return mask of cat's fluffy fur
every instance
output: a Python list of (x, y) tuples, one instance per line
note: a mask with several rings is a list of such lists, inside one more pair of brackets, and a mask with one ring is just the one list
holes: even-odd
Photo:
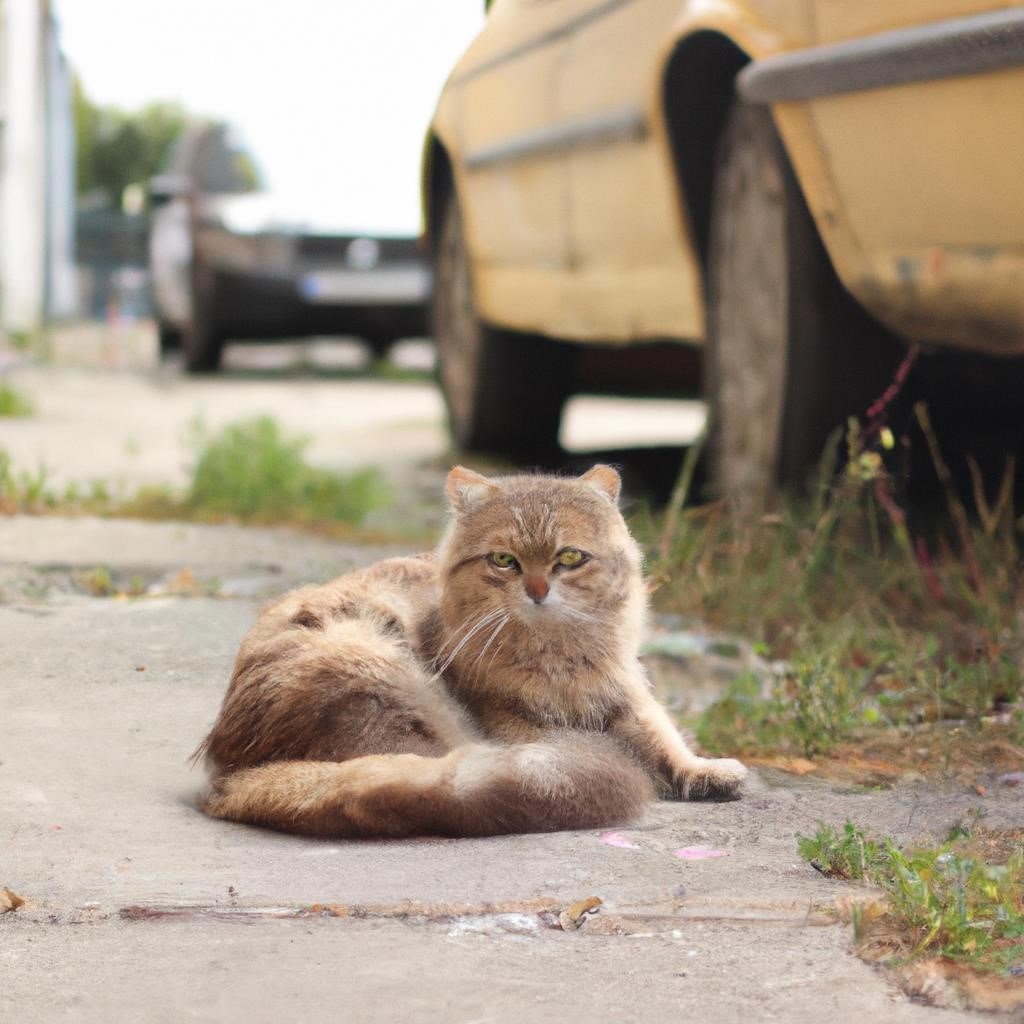
[[(647, 612), (640, 553), (617, 509), (620, 477), (608, 466), (596, 466), (578, 479), (523, 475), (491, 480), (458, 466), (447, 477), (451, 523), (435, 555), (386, 560), (326, 584), (292, 591), (265, 610), (243, 642), (219, 718), (197, 753), (206, 755), (213, 783), (201, 806), (212, 816), (318, 836), (481, 835), (610, 825), (633, 818), (655, 794), (679, 798), (733, 798), (746, 772), (736, 760), (699, 758), (690, 751), (651, 692), (636, 657)], [(583, 554), (578, 565), (560, 564), (566, 548)]]

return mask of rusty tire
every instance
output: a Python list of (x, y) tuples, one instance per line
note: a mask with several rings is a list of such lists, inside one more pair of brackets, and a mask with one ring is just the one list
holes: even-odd
[(708, 316), (705, 391), (710, 420), (709, 448), (712, 477), (717, 493), (740, 507), (755, 510), (771, 503), (782, 488), (805, 486), (831, 436), (852, 415), (861, 414), (888, 384), (901, 353), (897, 340), (861, 309), (837, 279), (767, 110), (737, 101), (731, 110), (716, 153), (707, 274)]

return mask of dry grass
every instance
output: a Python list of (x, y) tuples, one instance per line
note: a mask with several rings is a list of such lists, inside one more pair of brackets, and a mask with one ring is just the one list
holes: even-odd
[[(811, 498), (787, 500), (777, 511), (750, 521), (737, 519), (720, 503), (683, 510), (680, 494), (662, 522), (639, 524), (657, 552), (653, 562), (656, 606), (750, 638), (777, 671), (770, 677), (739, 676), (698, 724), (698, 738), (707, 749), (731, 753), (818, 756), (873, 733), (879, 727), (950, 721), (977, 723), (996, 715), (1004, 724), (1006, 742), (1019, 745), (1024, 738), (1024, 719), (1014, 716), (1022, 688), (1020, 666), (1024, 661), (1024, 582), (1020, 528), (1011, 501), (1014, 468), (1011, 461), (995, 495), (987, 495), (977, 479), (971, 517), (946, 479), (946, 516), (913, 523), (896, 496), (897, 487), (879, 450), (865, 448), (855, 423), (850, 425), (845, 472), (835, 476), (835, 451), (825, 460), (819, 484)], [(924, 437), (935, 444), (925, 410), (917, 410)], [(936, 467), (943, 465), (934, 445)]]

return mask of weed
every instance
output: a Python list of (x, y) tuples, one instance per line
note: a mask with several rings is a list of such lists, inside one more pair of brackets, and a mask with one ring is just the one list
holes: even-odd
[(78, 575), (78, 584), (90, 595), (96, 597), (107, 597), (114, 596), (118, 591), (111, 574), (110, 570), (104, 567), (97, 567), (87, 572)]
[(32, 400), (5, 381), (0, 380), (0, 417), (27, 417), (34, 414), (35, 408)]
[[(847, 427), (847, 469), (835, 480), (834, 467), (841, 435), (836, 435), (824, 459), (819, 485), (809, 499), (784, 498), (775, 513), (740, 521), (721, 502), (682, 510), (680, 500), (669, 507), (664, 524), (633, 522), (654, 550), (655, 603), (662, 610), (702, 620), (727, 632), (748, 636), (768, 660), (784, 668), (766, 680), (738, 680), (696, 726), (701, 743), (716, 752), (788, 749), (803, 754), (823, 754), (872, 725), (898, 725), (954, 719), (975, 720), (1010, 707), (1021, 698), (1024, 651), (1024, 552), (1011, 503), (1012, 479), (1008, 474), (992, 503), (979, 491), (977, 522), (972, 522), (949, 489), (950, 516), (945, 528), (914, 528), (893, 497), (893, 484), (877, 451), (863, 451), (863, 435), (855, 420)], [(937, 464), (941, 460), (923, 409), (918, 416)], [(690, 479), (685, 466), (677, 490), (684, 495)]]
[(826, 876), (848, 880), (861, 880), (869, 876), (884, 863), (885, 853), (876, 841), (869, 839), (862, 829), (847, 820), (841, 834), (832, 826), (821, 824), (813, 837), (798, 836), (798, 851), (801, 857)]
[[(797, 837), (800, 856), (831, 877), (869, 880), (885, 893), (884, 911), (869, 916), (855, 915), (856, 937), (861, 950), (875, 959), (886, 958), (904, 961), (924, 956), (936, 956), (967, 963), (980, 970), (1003, 972), (1024, 961), (1024, 853), (1019, 830), (1005, 835), (968, 824), (956, 826), (946, 843), (903, 851), (890, 838), (872, 839), (848, 821), (841, 836), (833, 827), (821, 824), (814, 837)], [(979, 848), (990, 855), (980, 857)]]
[(56, 490), (44, 465), (33, 471), (15, 469), (9, 455), (0, 448), (0, 513), (54, 511), (162, 519), (237, 520), (252, 523), (277, 523), (328, 528), (338, 524), (349, 527), (362, 524), (370, 512), (387, 502), (388, 492), (379, 474), (371, 469), (341, 475), (309, 466), (303, 458), (307, 439), (286, 436), (272, 419), (263, 417), (227, 425), (212, 436), (200, 424), (192, 427), (195, 462), (191, 484), (184, 499), (167, 487), (146, 487), (127, 497), (99, 479), (85, 484), (74, 482)]
[(0, 448), (0, 512), (36, 512), (52, 508), (59, 501), (49, 482), (49, 474), (45, 465), (40, 465), (34, 470), (15, 469), (9, 454)]
[(186, 506), (195, 516), (234, 517), (249, 522), (312, 522), (336, 521), (357, 524), (386, 499), (386, 491), (376, 470), (364, 470), (342, 475), (311, 467), (302, 458), (308, 439), (285, 436), (272, 418), (260, 417), (227, 425), (211, 437), (200, 424), (195, 427), (197, 458)]

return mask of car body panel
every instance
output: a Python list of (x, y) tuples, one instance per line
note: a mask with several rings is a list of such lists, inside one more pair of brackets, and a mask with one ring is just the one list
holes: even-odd
[[(467, 227), (476, 301), (483, 318), (496, 324), (575, 340), (620, 342), (665, 337), (700, 342), (704, 332), (702, 269), (669, 145), (661, 83), (678, 45), (712, 31), (732, 41), (755, 62), (948, 19), (964, 19), (1017, 5), (980, 0), (546, 0), (498, 0), (484, 30), (457, 66), (438, 106), (432, 132), (448, 152)], [(1015, 200), (1024, 159), (1024, 69), (1020, 66), (772, 104), (773, 116), (827, 249), (843, 283), (872, 314), (906, 337), (1001, 353), (1024, 353), (1024, 204)]]

